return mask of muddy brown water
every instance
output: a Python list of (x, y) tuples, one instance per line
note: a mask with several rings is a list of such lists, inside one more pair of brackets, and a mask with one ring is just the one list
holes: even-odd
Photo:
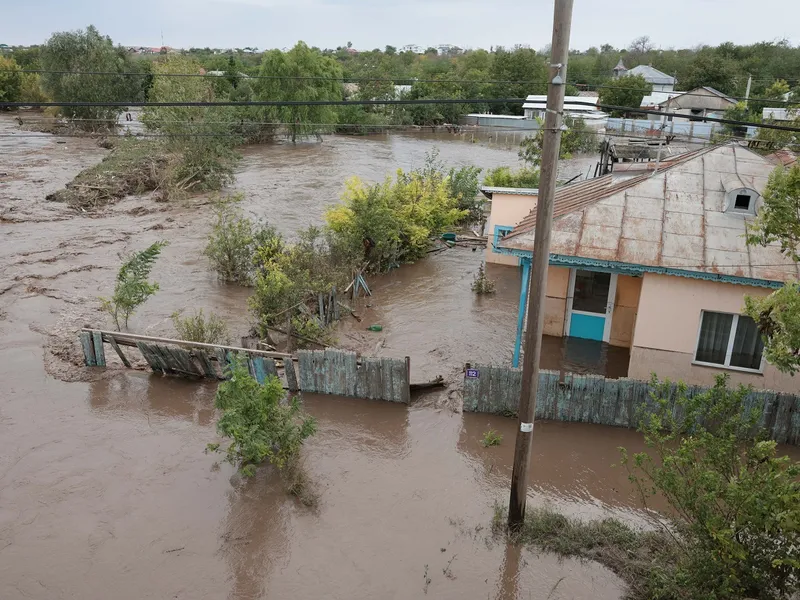
[[(602, 567), (506, 546), (488, 534), (494, 502), (507, 499), (515, 422), (501, 417), (459, 413), (449, 393), (419, 397), (411, 407), (334, 397), (306, 396), (306, 409), (319, 420), (319, 433), (303, 448), (304, 463), (321, 496), (313, 511), (286, 495), (280, 479), (267, 467), (245, 482), (216, 456), (203, 453), (206, 444), (215, 440), (214, 385), (160, 377), (112, 366), (104, 371), (83, 368), (74, 333), (81, 325), (108, 326), (96, 299), (111, 290), (120, 256), (160, 239), (170, 240), (153, 273), (162, 288), (131, 321), (132, 331), (171, 335), (170, 313), (200, 306), (225, 316), (237, 336), (248, 330), (247, 289), (218, 284), (201, 254), (210, 223), (207, 197), (163, 206), (147, 198), (129, 198), (98, 214), (81, 215), (43, 198), (105, 154), (89, 140), (43, 136), (16, 137), (13, 120), (0, 115), (0, 445), (0, 599), (277, 598), (482, 598), (501, 599), (620, 598), (623, 582)], [(489, 269), (499, 286), (493, 299), (476, 299), (468, 290), (481, 255), (459, 247), (375, 280), (373, 306), (361, 306), (367, 320), (343, 325), (340, 338), (351, 347), (411, 356), (416, 380), (439, 374), (457, 378), (462, 362), (511, 355), (519, 278), (516, 269)], [(388, 136), (368, 139), (332, 138), (319, 145), (247, 148), (235, 188), (246, 191), (246, 210), (268, 219), (287, 233), (321, 220), (325, 205), (335, 201), (348, 174), (377, 180), (396, 167), (418, 166), (435, 142), (445, 163), (490, 166), (514, 161), (515, 152), (441, 137)], [(537, 423), (530, 498), (533, 505), (548, 504), (587, 519), (612, 514), (640, 524), (643, 514), (622, 470), (611, 468), (620, 445), (639, 450), (642, 441), (634, 432), (606, 427)], [(478, 440), (491, 427), (505, 436), (499, 447), (483, 449)], [(362, 329), (372, 320), (385, 325), (380, 335)]]

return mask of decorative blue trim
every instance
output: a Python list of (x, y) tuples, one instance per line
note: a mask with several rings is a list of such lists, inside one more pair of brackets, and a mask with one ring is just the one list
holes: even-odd
[(498, 245), (502, 238), (500, 234), (504, 233), (506, 234), (511, 232), (513, 230), (513, 226), (495, 225), (494, 229), (492, 247), (493, 252), (500, 254), (504, 254), (508, 255), (513, 253), (508, 251), (508, 249), (502, 248)]
[[(591, 270), (636, 276), (640, 276), (647, 273), (677, 276), (686, 278), (776, 289), (782, 288), (784, 283), (775, 281), (695, 271), (664, 267), (652, 266), (563, 255), (551, 254), (549, 262), (550, 266), (587, 267)], [(497, 249), (500, 253), (510, 253), (523, 259), (532, 257), (532, 251), (501, 247)]]
[(522, 258), (520, 262), (522, 267), (522, 279), (518, 312), (518, 318), (516, 336), (512, 364), (514, 368), (518, 368), (521, 351), (522, 335), (524, 327), (525, 315), (527, 303), (530, 278), (531, 262), (531, 258)]

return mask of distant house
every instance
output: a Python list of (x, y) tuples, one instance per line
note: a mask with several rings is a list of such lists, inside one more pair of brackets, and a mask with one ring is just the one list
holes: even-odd
[[(596, 108), (600, 98), (596, 96), (566, 96), (564, 100), (564, 116), (583, 119), (587, 126), (597, 129), (605, 128), (609, 115)], [(543, 120), (546, 109), (547, 95), (528, 95), (523, 106), (525, 118), (530, 119), (538, 118)]]
[(693, 115), (691, 116), (721, 118), (726, 110), (736, 105), (736, 100), (711, 87), (705, 86), (685, 92), (680, 92), (658, 105), (659, 110), (672, 115)]
[[(708, 147), (673, 158), (657, 171), (626, 179), (614, 179), (609, 175), (559, 188), (556, 193), (545, 307), (545, 334), (581, 338), (629, 349), (628, 377), (646, 380), (653, 373), (691, 384), (710, 385), (718, 373), (729, 373), (733, 382), (786, 392), (797, 390), (797, 381), (766, 362), (759, 332), (753, 320), (741, 314), (745, 295), (762, 296), (800, 276), (800, 266), (783, 255), (779, 246), (747, 247), (743, 234), (760, 207), (762, 193), (774, 164), (744, 147), (733, 143)], [(519, 259), (523, 272), (514, 363), (519, 362), (536, 221), (534, 210), (494, 242), (497, 251)]]
[(762, 117), (765, 122), (770, 120), (789, 122), (793, 121), (796, 119), (800, 118), (800, 108), (789, 108), (783, 107), (781, 108), (764, 108), (762, 112)]
[(626, 69), (621, 59), (614, 71), (614, 78), (619, 79), (628, 76), (641, 76), (652, 85), (652, 92), (673, 92), (676, 81), (674, 77), (660, 71), (649, 65), (639, 65), (631, 69)]

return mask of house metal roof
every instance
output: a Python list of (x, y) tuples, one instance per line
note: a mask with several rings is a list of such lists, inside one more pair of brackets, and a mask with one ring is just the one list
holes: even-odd
[(649, 65), (638, 65), (625, 72), (624, 76), (641, 76), (650, 83), (660, 85), (675, 85), (675, 78), (660, 71)]
[[(564, 99), (564, 111), (578, 112), (583, 111), (588, 112), (597, 110), (596, 106), (599, 101), (599, 96), (566, 96)], [(528, 95), (523, 106), (524, 109), (532, 109), (545, 110), (547, 102), (547, 95)], [(586, 105), (591, 104), (595, 106)]]
[[(550, 254), (556, 255), (707, 275), (713, 274), (757, 281), (778, 282), (800, 277), (800, 265), (782, 254), (779, 245), (748, 246), (743, 236), (753, 216), (724, 211), (725, 193), (723, 181), (735, 175), (745, 186), (762, 193), (774, 164), (740, 145), (732, 144), (708, 147), (675, 158), (654, 174), (646, 174), (617, 182), (606, 176), (559, 188), (556, 193)], [(534, 210), (499, 243), (502, 248), (529, 252), (533, 251), (536, 217)]]

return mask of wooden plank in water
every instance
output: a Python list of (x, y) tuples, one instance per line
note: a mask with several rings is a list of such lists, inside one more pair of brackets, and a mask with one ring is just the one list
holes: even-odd
[(86, 331), (80, 331), (80, 340), (84, 355), (84, 361), (86, 366), (96, 366), (96, 358), (92, 338), (90, 332)]
[(180, 365), (175, 358), (168, 352), (167, 348), (158, 344), (149, 344), (148, 346), (151, 350), (161, 361), (166, 373), (173, 374), (178, 372), (181, 370)]
[(112, 347), (123, 363), (127, 368), (131, 368), (131, 364), (113, 337), (109, 338), (109, 342)]
[(346, 354), (344, 361), (344, 366), (345, 388), (344, 395), (351, 397), (357, 397), (358, 392), (359, 374), (359, 370), (357, 362), (357, 355), (352, 352)]
[(218, 379), (219, 377), (211, 361), (205, 352), (205, 351), (196, 348), (193, 352), (198, 361), (202, 367), (204, 373), (206, 378), (213, 379)]
[(369, 373), (367, 364), (369, 359), (362, 359), (361, 365), (357, 365), (355, 395), (355, 397), (362, 398), (367, 398), (369, 391)]
[(381, 395), (381, 399), (387, 401), (393, 401), (393, 373), (392, 369), (393, 363), (393, 359), (389, 358), (381, 358), (381, 382), (382, 388)]
[(164, 373), (165, 368), (160, 358), (152, 350), (146, 342), (137, 342), (137, 346), (145, 360), (154, 372), (159, 373)]
[(169, 350), (178, 360), (183, 372), (188, 375), (202, 378), (203, 374), (195, 363), (186, 349), (177, 347), (169, 347)]
[(381, 369), (381, 359), (377, 358), (372, 358), (361, 361), (367, 363), (367, 393), (366, 397), (369, 399), (380, 399), (382, 392)]
[(290, 392), (295, 392), (299, 390), (297, 374), (293, 360), (285, 359), (283, 362), (284, 368), (284, 372), (287, 382), (287, 386)]
[(314, 365), (312, 352), (307, 350), (301, 350), (298, 354), (298, 377), (300, 390), (309, 392), (313, 391), (313, 379)]
[(98, 331), (93, 331), (91, 335), (95, 354), (96, 366), (106, 366), (106, 362), (103, 343), (102, 334)]
[(225, 349), (221, 347), (215, 349), (215, 353), (221, 374), (223, 379), (227, 378), (229, 374), (228, 370), (229, 362), (229, 356)]
[(264, 363), (265, 373), (266, 377), (272, 377), (279, 378), (277, 368), (274, 359), (270, 358), (263, 359)]
[(408, 381), (406, 377), (406, 363), (405, 359), (393, 359), (391, 366), (392, 390), (392, 395), (391, 400), (395, 402), (407, 402), (405, 399), (405, 391), (408, 387)]
[(259, 384), (264, 384), (266, 378), (266, 374), (264, 362), (264, 357), (256, 357), (249, 358), (249, 363), (252, 370), (252, 374), (253, 376)]

